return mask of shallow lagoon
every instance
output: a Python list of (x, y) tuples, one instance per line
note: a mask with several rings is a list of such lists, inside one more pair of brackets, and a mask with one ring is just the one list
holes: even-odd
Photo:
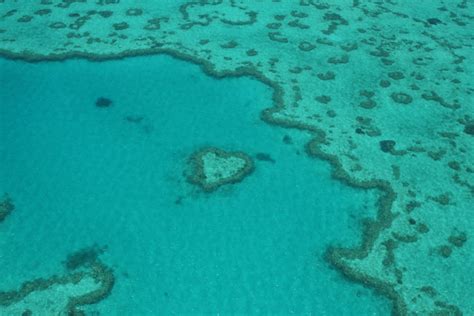
[[(304, 145), (311, 135), (268, 125), (259, 119), (260, 111), (271, 106), (272, 89), (251, 78), (217, 80), (205, 75), (197, 66), (166, 56), (153, 56), (98, 63), (81, 60), (33, 64), (2, 60), (1, 113), (1, 166), (0, 192), (9, 192), (18, 208), (0, 228), (0, 264), (4, 270), (0, 285), (1, 290), (16, 288), (25, 280), (62, 272), (62, 263), (68, 253), (95, 243), (109, 247), (102, 259), (116, 270), (117, 281), (110, 298), (87, 309), (104, 313), (167, 314), (200, 313), (258, 313), (350, 315), (384, 315), (389, 313), (389, 303), (361, 286), (346, 281), (322, 259), (324, 252), (329, 244), (356, 245), (360, 237), (360, 218), (372, 215), (377, 194), (347, 187), (331, 179), (329, 164), (308, 157), (304, 152)], [(211, 194), (206, 194), (186, 182), (183, 172), (188, 157), (196, 150), (207, 145), (242, 151), (254, 157), (259, 153), (269, 154), (275, 162), (255, 160), (255, 172), (238, 184), (224, 187)], [(99, 108), (94, 104), (100, 96), (113, 101), (111, 107)], [(292, 138), (294, 144), (286, 144), (282, 140), (286, 134)]]

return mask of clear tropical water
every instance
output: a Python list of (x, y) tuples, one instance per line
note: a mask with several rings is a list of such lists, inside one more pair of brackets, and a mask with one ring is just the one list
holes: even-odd
[[(83, 60), (32, 64), (1, 59), (0, 111), (1, 159), (0, 192), (8, 192), (15, 199), (16, 211), (0, 227), (0, 290), (14, 289), (27, 280), (59, 273), (64, 270), (62, 263), (70, 252), (96, 243), (108, 247), (101, 259), (114, 269), (117, 279), (111, 295), (105, 300), (86, 309), (106, 315), (131, 314), (139, 315), (196, 314), (208, 313), (354, 315), (385, 315), (389, 313), (389, 302), (369, 291), (344, 279), (323, 260), (324, 250), (332, 244), (356, 245), (360, 238), (360, 219), (375, 209), (376, 193), (353, 189), (330, 179), (330, 164), (309, 158), (302, 150), (310, 135), (268, 125), (259, 119), (259, 111), (271, 106), (271, 89), (258, 81), (247, 78), (217, 80), (205, 75), (197, 66), (166, 56), (154, 56), (96, 63)], [(256, 160), (255, 172), (238, 184), (222, 188), (211, 194), (205, 194), (185, 181), (183, 174), (189, 154), (206, 145), (245, 152), (252, 156), (258, 153), (268, 153), (276, 163)], [(113, 100), (112, 107), (97, 108), (94, 103), (99, 96)], [(292, 136), (293, 144), (285, 144), (281, 139), (286, 135)]]

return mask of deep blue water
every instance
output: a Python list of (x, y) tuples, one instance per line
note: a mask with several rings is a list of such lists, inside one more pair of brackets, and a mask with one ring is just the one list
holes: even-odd
[[(385, 315), (389, 313), (389, 303), (363, 287), (345, 280), (323, 260), (322, 255), (329, 244), (356, 245), (360, 238), (360, 218), (373, 215), (376, 193), (353, 189), (331, 179), (329, 163), (306, 157), (302, 146), (311, 138), (309, 134), (268, 125), (259, 119), (259, 111), (271, 106), (271, 89), (252, 78), (216, 79), (207, 76), (195, 65), (166, 56), (153, 56), (97, 63), (80, 60), (33, 64), (1, 59), (0, 111), (1, 161), (0, 193), (8, 192), (15, 202), (16, 210), (0, 227), (0, 290), (16, 289), (23, 281), (64, 272), (62, 264), (68, 253), (95, 243), (109, 247), (101, 259), (115, 270), (117, 281), (110, 297), (88, 309), (105, 315), (126, 314), (140, 315), (206, 313), (353, 315)], [(277, 162), (257, 161), (255, 172), (238, 184), (222, 188), (211, 194), (205, 194), (186, 182), (183, 174), (188, 156), (204, 145), (245, 152), (252, 156), (259, 152), (269, 154)], [(112, 107), (99, 108), (94, 105), (98, 96), (113, 100)], [(282, 142), (283, 135), (290, 135), (295, 143), (289, 145)], [(140, 122), (128, 122), (126, 116), (141, 117)]]

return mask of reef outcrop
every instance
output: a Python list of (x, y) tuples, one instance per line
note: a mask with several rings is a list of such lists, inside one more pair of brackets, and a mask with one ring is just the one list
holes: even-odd
[(236, 183), (241, 181), (253, 171), (253, 163), (251, 158), (243, 152), (228, 152), (215, 147), (207, 147), (199, 150), (190, 157), (189, 162), (191, 169), (190, 173), (187, 178), (192, 183), (197, 185), (205, 191), (210, 192), (215, 190), (221, 186), (227, 184)]

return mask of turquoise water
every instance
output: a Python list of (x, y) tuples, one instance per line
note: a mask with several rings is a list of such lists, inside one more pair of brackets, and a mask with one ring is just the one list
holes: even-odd
[[(207, 76), (195, 65), (166, 56), (153, 56), (97, 63), (80, 60), (33, 64), (0, 59), (3, 83), (0, 87), (1, 159), (0, 192), (9, 192), (16, 205), (16, 210), (0, 227), (0, 290), (16, 289), (23, 281), (64, 272), (62, 264), (68, 253), (95, 243), (109, 247), (101, 259), (114, 269), (117, 279), (111, 295), (106, 300), (85, 309), (107, 315), (122, 314), (151, 315), (221, 313), (263, 314), (384, 315), (389, 313), (389, 302), (360, 286), (346, 281), (323, 260), (322, 255), (329, 244), (356, 245), (360, 238), (360, 218), (373, 215), (376, 193), (353, 189), (331, 179), (329, 164), (306, 156), (302, 148), (311, 135), (268, 125), (259, 119), (259, 111), (271, 106), (271, 89), (252, 78), (216, 79)], [(258, 153), (268, 153), (276, 162), (256, 161), (255, 172), (238, 184), (224, 187), (211, 194), (205, 194), (185, 181), (183, 174), (187, 159), (193, 152), (206, 145), (245, 152), (252, 156)], [(95, 102), (98, 97), (110, 98), (114, 103), (108, 108), (96, 108)], [(292, 136), (293, 144), (285, 144), (282, 140), (285, 135)], [(137, 123), (126, 120), (130, 116), (140, 118)]]

